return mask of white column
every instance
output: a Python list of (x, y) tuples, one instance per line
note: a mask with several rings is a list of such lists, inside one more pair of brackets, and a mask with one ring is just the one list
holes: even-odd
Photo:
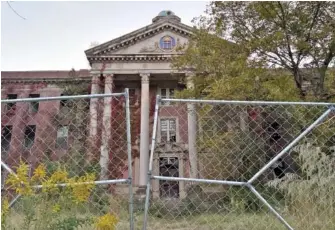
[[(90, 126), (89, 133), (90, 139), (89, 137), (90, 145), (90, 150), (88, 153), (88, 159), (87, 163), (91, 161), (94, 155), (94, 151), (96, 151), (97, 138), (98, 120), (98, 98), (94, 98), (90, 99)], [(99, 75), (96, 74), (92, 76), (91, 87), (91, 94), (98, 94), (100, 93), (99, 80)]]
[(140, 134), (140, 171), (139, 186), (141, 187), (145, 187), (146, 185), (147, 176), (149, 161), (149, 103), (150, 105), (149, 96), (149, 74), (140, 74), (141, 78), (141, 124), (140, 129), (141, 127)]
[[(179, 177), (184, 177), (184, 153), (182, 153), (181, 155), (180, 153), (179, 160), (179, 166), (178, 164), (179, 170)], [(179, 181), (179, 194), (181, 199), (182, 199), (186, 198), (185, 183), (184, 181)]]
[[(111, 135), (111, 126), (112, 104), (112, 97), (104, 97), (104, 106), (103, 117), (102, 136), (102, 140), (100, 160), (100, 165), (101, 169), (100, 180), (104, 180), (108, 179), (109, 154), (110, 146), (109, 148), (109, 143)], [(113, 75), (110, 74), (105, 76), (105, 81), (104, 94), (108, 94), (112, 93), (113, 83)]]
[[(158, 180), (153, 180), (152, 182), (153, 198), (158, 199), (160, 195), (160, 190), (159, 192), (160, 187), (159, 185), (160, 181)], [(158, 156), (153, 159), (153, 175), (159, 175), (159, 158)]]
[[(197, 124), (197, 116), (196, 112), (195, 105), (194, 103), (188, 103), (187, 105), (188, 121), (188, 148), (189, 152), (190, 168), (190, 174), (191, 178), (198, 178), (199, 173), (198, 170), (197, 145), (196, 147)], [(194, 85), (192, 76), (188, 75), (186, 79), (187, 81), (187, 88), (190, 89), (194, 88)]]

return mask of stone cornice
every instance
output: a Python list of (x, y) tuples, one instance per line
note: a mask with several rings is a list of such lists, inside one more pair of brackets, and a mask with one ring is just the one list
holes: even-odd
[(120, 49), (125, 48), (138, 42), (142, 41), (159, 33), (167, 30), (172, 31), (181, 35), (182, 36), (187, 37), (191, 36), (192, 32), (192, 27), (188, 26), (184, 24), (173, 21), (163, 20), (158, 23), (154, 23), (150, 25), (115, 39), (85, 51), (87, 57), (105, 55), (106, 53), (116, 51)]
[(1, 83), (3, 84), (14, 83), (23, 83), (27, 84), (42, 83), (50, 83), (48, 84), (56, 83), (60, 83), (85, 82), (91, 82), (91, 78), (92, 77), (88, 76), (84, 78), (74, 79), (55, 78), (45, 79), (37, 79), (39, 78), (31, 79), (14, 78), (8, 79), (1, 79)]
[(90, 61), (101, 62), (105, 61), (122, 62), (136, 62), (149, 61), (154, 62), (171, 61), (172, 58), (177, 56), (181, 54), (158, 54), (140, 55), (136, 55), (130, 54), (132, 55), (121, 55), (101, 56), (89, 56), (86, 58)]

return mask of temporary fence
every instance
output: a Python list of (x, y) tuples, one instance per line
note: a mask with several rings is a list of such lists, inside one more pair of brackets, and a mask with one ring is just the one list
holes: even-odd
[(29, 98), (1, 100), (2, 112), (1, 170), (2, 178), (2, 228), (7, 229), (46, 229), (75, 229), (79, 227), (83, 229), (105, 229), (109, 227), (113, 229), (116, 224), (125, 229), (133, 229), (133, 193), (130, 116), (128, 88), (125, 92), (119, 93), (65, 96), (53, 97), (40, 97), (33, 95)]
[(131, 119), (128, 90), (122, 93), (52, 97), (38, 97), (34, 95), (29, 98), (2, 100), (2, 136), (1, 147), (2, 197), (2, 228), (7, 229), (45, 229), (95, 229), (239, 229), (333, 229), (335, 221), (335, 104), (324, 103), (239, 101), (184, 99), (163, 99), (157, 96), (155, 108), (145, 204), (134, 212), (133, 171), (132, 146), (137, 144), (131, 139)]
[(143, 229), (290, 229), (333, 229), (335, 224), (335, 103), (239, 101), (184, 99), (163, 99), (158, 96), (156, 101), (148, 177)]

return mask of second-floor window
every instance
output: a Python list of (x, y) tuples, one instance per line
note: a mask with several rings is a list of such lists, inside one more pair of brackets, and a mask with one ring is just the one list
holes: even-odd
[[(30, 111), (34, 113), (37, 113), (39, 108), (39, 102), (37, 101), (33, 101), (35, 102), (30, 102)], [(30, 93), (29, 98), (38, 98), (41, 96), (38, 94), (31, 94)]]
[(36, 130), (36, 126), (34, 125), (28, 125), (27, 127), (26, 125), (25, 134), (25, 139), (24, 144), (25, 148), (29, 149), (30, 148), (33, 146), (35, 139)]
[(2, 128), (1, 145), (1, 152), (6, 152), (10, 149), (10, 145), (12, 134), (12, 126), (5, 126)]
[(57, 133), (56, 148), (63, 149), (67, 149), (68, 145), (68, 126), (62, 126), (58, 128)]
[(176, 142), (176, 119), (168, 118), (170, 119), (161, 119), (160, 122), (160, 130), (161, 142)]
[[(64, 99), (60, 100), (60, 106), (63, 107), (67, 106), (68, 102), (68, 100), (67, 99)], [(66, 95), (62, 94), (59, 96), (63, 96), (62, 97)]]
[[(162, 99), (167, 99), (174, 98), (174, 89), (170, 88), (161, 88), (159, 91), (159, 93)], [(168, 102), (164, 102), (163, 105), (169, 105), (170, 103)]]
[[(14, 110), (16, 105), (16, 103), (14, 102), (10, 102), (12, 103), (7, 103), (7, 108), (8, 112), (10, 110)], [(8, 94), (7, 97), (7, 99), (11, 100), (13, 99), (17, 99), (17, 94)]]

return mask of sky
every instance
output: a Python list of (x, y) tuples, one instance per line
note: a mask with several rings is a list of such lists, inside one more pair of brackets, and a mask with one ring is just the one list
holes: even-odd
[(168, 1), (142, 2), (138, 1), (90, 2), (21, 2), (11, 1), (10, 4), (25, 20), (16, 15), (10, 8), (7, 2), (1, 2), (1, 71), (47, 70), (68, 70), (72, 68), (79, 69), (84, 69), (89, 67), (84, 51), (90, 48), (90, 44), (93, 42), (103, 43), (150, 24), (152, 19), (162, 10), (171, 10), (181, 18), (182, 23), (192, 26), (191, 20), (195, 17), (201, 15), (204, 11), (208, 2), (202, 1)]

